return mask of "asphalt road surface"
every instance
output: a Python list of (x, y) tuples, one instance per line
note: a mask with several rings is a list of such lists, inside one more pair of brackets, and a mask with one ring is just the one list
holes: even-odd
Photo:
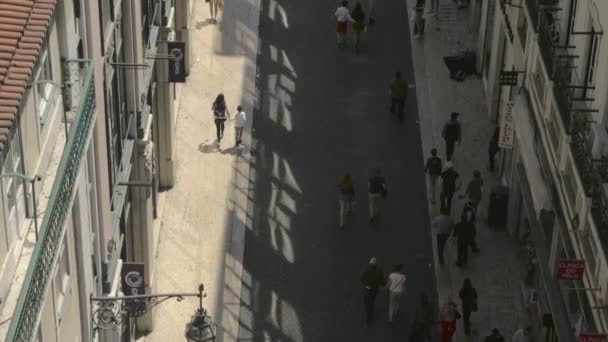
[[(377, 25), (365, 34), (360, 55), (354, 54), (352, 34), (347, 47), (339, 50), (336, 45), (334, 12), (337, 2), (324, 0), (262, 0), (259, 52), (257, 70), (257, 106), (254, 114), (250, 200), (244, 260), (245, 282), (243, 296), (247, 303), (241, 310), (240, 341), (304, 341), (308, 342), (375, 341), (406, 341), (416, 302), (423, 291), (436, 301), (436, 290), (425, 193), (423, 167), (415, 90), (411, 88), (406, 106), (406, 120), (402, 126), (389, 111), (389, 85), (396, 70), (402, 70), (410, 84), (414, 82), (405, 2), (400, 0), (376, 1)], [(394, 325), (388, 325), (388, 293), (380, 291), (376, 304), (376, 323), (365, 328), (360, 275), (372, 255), (387, 272), (395, 263), (405, 263), (408, 294), (404, 296), (402, 313)], [(373, 168), (381, 167), (386, 177), (390, 194), (381, 209), (381, 222), (369, 225), (367, 180)], [(354, 176), (357, 206), (345, 231), (338, 230), (338, 177), (348, 171)]]

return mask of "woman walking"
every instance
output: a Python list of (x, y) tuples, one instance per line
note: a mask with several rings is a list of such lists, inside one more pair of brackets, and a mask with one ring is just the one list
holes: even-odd
[(212, 107), (213, 115), (216, 128), (217, 142), (218, 147), (219, 147), (224, 130), (224, 124), (227, 118), (230, 119), (230, 114), (227, 108), (226, 101), (225, 103), (224, 95), (221, 93), (217, 95), (216, 100), (213, 102)]
[(395, 315), (397, 315), (399, 311), (399, 301), (402, 295), (405, 291), (405, 285), (406, 277), (403, 271), (403, 264), (399, 264), (394, 266), (393, 271), (389, 274), (386, 286), (389, 292), (389, 322), (392, 322)]
[(346, 216), (350, 215), (354, 202), (355, 196), (354, 183), (350, 173), (344, 173), (346, 174), (339, 179), (338, 187), (340, 191), (339, 212), (339, 228), (342, 229), (344, 228), (344, 222)]
[(359, 53), (361, 41), (362, 32), (365, 26), (365, 14), (362, 7), (361, 3), (358, 2), (355, 7), (352, 13), (352, 17), (355, 21), (353, 24), (353, 29), (356, 35), (356, 42), (355, 49), (356, 53)]
[(342, 1), (341, 6), (337, 8), (336, 12), (334, 14), (337, 20), (338, 48), (344, 45), (347, 31), (347, 23), (349, 22), (354, 23), (354, 21), (347, 6), (349, 1)]
[(464, 332), (466, 336), (471, 336), (470, 327), (470, 316), (472, 312), (476, 312), (478, 310), (477, 303), (477, 293), (475, 289), (472, 285), (470, 278), (465, 278), (462, 288), (460, 289), (459, 296), (461, 299), (461, 306), (463, 314), (463, 320)]

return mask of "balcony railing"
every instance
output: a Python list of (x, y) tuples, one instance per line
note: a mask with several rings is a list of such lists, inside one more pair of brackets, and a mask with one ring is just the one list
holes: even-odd
[(557, 20), (554, 16), (555, 12), (549, 9), (541, 9), (538, 19), (539, 20), (538, 33), (538, 42), (541, 55), (545, 63), (546, 68), (549, 74), (550, 78), (553, 78), (555, 57), (557, 48), (559, 45), (559, 32), (556, 24)]
[[(591, 197), (591, 214), (603, 246), (608, 246), (608, 199), (602, 188), (602, 185), (608, 183), (608, 178), (603, 178), (600, 173), (599, 178), (594, 179), (594, 191)], [(608, 161), (603, 161), (604, 167), (608, 167)]]
[(556, 6), (559, 2), (559, 0), (526, 0), (526, 6), (528, 10), (529, 15), (532, 21), (532, 26), (536, 32), (538, 28), (539, 19), (539, 15), (542, 9), (547, 8), (552, 8)]
[(567, 132), (571, 130), (572, 93), (571, 82), (574, 67), (571, 58), (560, 58), (555, 60), (553, 78), (553, 90), (554, 96), (562, 122)]
[(593, 186), (596, 184), (595, 179), (597, 176), (594, 171), (591, 148), (588, 138), (590, 127), (590, 121), (586, 113), (575, 112), (571, 112), (571, 128), (570, 132), (571, 140), (571, 150), (585, 193), (589, 195), (594, 191)]
[(81, 97), (76, 116), (70, 127), (67, 143), (63, 151), (56, 178), (53, 184), (48, 206), (43, 219), (40, 231), (40, 238), (35, 245), (15, 310), (13, 314), (6, 340), (10, 342), (30, 342), (36, 330), (36, 324), (44, 302), (44, 294), (50, 280), (53, 264), (57, 256), (66, 225), (66, 220), (69, 216), (77, 184), (76, 183), (83, 157), (90, 139), (95, 117), (95, 92), (93, 78), (93, 69), (90, 65), (86, 74), (83, 92)]

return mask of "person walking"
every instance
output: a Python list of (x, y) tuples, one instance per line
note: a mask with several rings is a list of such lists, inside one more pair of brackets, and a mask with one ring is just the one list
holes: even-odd
[(437, 178), (438, 179), (442, 172), (442, 161), (437, 155), (437, 148), (432, 148), (431, 151), (431, 156), (426, 160), (425, 167), (425, 171), (428, 177), (430, 187), (431, 197), (431, 203), (435, 205), (436, 189)]
[(452, 162), (449, 161), (445, 163), (446, 168), (441, 174), (441, 178), (442, 182), (440, 198), (441, 202), (441, 208), (445, 208), (449, 216), (451, 214), (452, 200), (454, 193), (460, 188), (461, 184), (459, 177), (459, 173), (454, 170), (454, 166)]
[(395, 74), (395, 78), (391, 84), (390, 88), (391, 102), (390, 110), (392, 114), (397, 114), (401, 124), (403, 124), (404, 120), (404, 107), (405, 103), (408, 93), (408, 86), (406, 82), (402, 78), (401, 72), (397, 71)]
[(348, 1), (342, 1), (341, 5), (337, 8), (334, 14), (337, 20), (338, 47), (344, 46), (346, 39), (346, 37), (348, 22), (354, 23), (354, 21), (347, 6), (348, 6)]
[(354, 21), (353, 25), (353, 29), (355, 33), (356, 37), (355, 50), (358, 55), (360, 49), (362, 33), (365, 27), (365, 14), (363, 10), (362, 6), (360, 2), (358, 2), (352, 12), (352, 17)]
[(399, 264), (394, 266), (393, 271), (389, 275), (386, 283), (386, 287), (389, 293), (389, 310), (388, 319), (390, 323), (392, 323), (394, 316), (398, 315), (399, 311), (399, 302), (401, 297), (406, 290), (405, 285), (406, 277), (403, 271), (403, 264)]
[(493, 328), (491, 334), (485, 337), (483, 341), (484, 342), (505, 342), (505, 338), (501, 335), (499, 330), (497, 328)]
[(454, 152), (455, 144), (461, 142), (462, 132), (461, 125), (458, 119), (459, 113), (455, 112), (452, 112), (449, 119), (444, 126), (442, 130), (442, 137), (444, 138), (446, 146), (446, 160), (451, 161)]
[(476, 210), (478, 207), (478, 205), (482, 198), (482, 194), (483, 182), (480, 171), (474, 169), (473, 173), (473, 177), (468, 183), (465, 191), (465, 195), (470, 203), (472, 203)]
[(372, 223), (379, 218), (379, 202), (381, 198), (385, 198), (387, 195), (387, 189), (385, 179), (382, 175), (381, 170), (377, 169), (372, 177), (370, 177), (368, 184), (369, 202), (370, 218), (369, 222)]
[(374, 318), (374, 306), (377, 293), (379, 288), (385, 285), (385, 278), (382, 269), (377, 264), (377, 259), (373, 256), (369, 262), (368, 266), (361, 276), (361, 281), (364, 287), (364, 300), (366, 323), (368, 325), (372, 323)]
[(211, 20), (212, 23), (217, 23), (217, 16), (219, 12), (219, 10), (222, 6), (223, 4), (223, 0), (207, 0), (205, 1), (209, 3)]
[(354, 204), (355, 196), (354, 183), (350, 173), (345, 173), (339, 181), (338, 186), (340, 192), (339, 209), (339, 228), (342, 229), (344, 228), (345, 217), (350, 215), (352, 208)]
[(217, 142), (218, 147), (219, 147), (224, 130), (224, 124), (227, 118), (230, 119), (230, 114), (227, 108), (226, 102), (223, 93), (219, 93), (216, 98), (212, 105), (212, 110), (215, 124), (216, 128)]
[(456, 321), (461, 318), (461, 314), (458, 312), (456, 304), (450, 299), (442, 306), (440, 312), (440, 316), (441, 338), (441, 342), (451, 342), (454, 334), (456, 330)]
[(459, 296), (461, 300), (461, 307), (463, 315), (463, 322), (464, 332), (466, 336), (471, 336), (470, 320), (471, 312), (478, 312), (477, 299), (477, 294), (476, 290), (472, 285), (470, 278), (465, 278), (462, 287), (459, 292)]
[(454, 230), (453, 235), (456, 239), (457, 253), (457, 260), (456, 264), (458, 267), (462, 267), (467, 264), (468, 260), (468, 249), (470, 245), (471, 245), (475, 235), (475, 227), (469, 213), (465, 219), (460, 221), (455, 227)]
[[(475, 205), (474, 201), (469, 199), (465, 204), (463, 208), (461, 216), (461, 220), (471, 224), (474, 226), (476, 221), (477, 206)], [(470, 245), (472, 252), (476, 253), (480, 253), (480, 250), (476, 241), (476, 230), (474, 233), (470, 241)]]
[(234, 118), (235, 136), (235, 146), (237, 147), (241, 144), (242, 140), (242, 136), (245, 124), (246, 124), (246, 115), (241, 106), (237, 106), (237, 111)]
[(440, 267), (444, 265), (444, 249), (447, 242), (451, 234), (454, 227), (453, 220), (447, 212), (447, 208), (440, 208), (440, 215), (434, 218), (431, 224), (436, 231), (436, 237), (438, 258)]
[(424, 0), (417, 0), (414, 9), (414, 25), (413, 29), (414, 37), (418, 39), (422, 38), (424, 34), (425, 24), (424, 14), (425, 2)]
[(490, 172), (494, 172), (495, 168), (495, 158), (496, 154), (500, 151), (499, 142), (499, 127), (496, 127), (489, 143), (488, 151), (489, 163), (489, 170)]
[(435, 311), (427, 295), (425, 294), (421, 294), (420, 299), (417, 305), (415, 310), (414, 319), (410, 336), (410, 341), (414, 342), (423, 341), (431, 342), (431, 333), (432, 327), (436, 320), (435, 315)]

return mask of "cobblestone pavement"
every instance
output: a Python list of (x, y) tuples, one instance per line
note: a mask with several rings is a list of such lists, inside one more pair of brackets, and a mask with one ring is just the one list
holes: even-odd
[[(452, 111), (459, 112), (463, 130), (463, 142), (457, 147), (454, 162), (463, 182), (462, 193), (474, 170), (480, 170), (484, 181), (484, 196), (479, 208), (477, 218), (478, 243), (482, 253), (471, 258), (468, 265), (461, 269), (455, 266), (456, 250), (450, 242), (446, 249), (446, 266), (440, 268), (435, 257), (439, 296), (442, 303), (451, 297), (459, 304), (458, 292), (465, 277), (470, 277), (479, 294), (479, 312), (472, 314), (473, 337), (467, 339), (463, 333), (462, 323), (459, 323), (455, 341), (480, 341), (496, 326), (508, 339), (525, 318), (521, 298), (520, 280), (523, 268), (523, 250), (519, 243), (504, 230), (491, 228), (486, 225), (488, 200), (491, 188), (498, 182), (498, 174), (489, 172), (487, 151), (490, 138), (495, 126), (489, 119), (485, 100), (482, 79), (478, 76), (469, 77), (463, 82), (450, 81), (448, 71), (443, 62), (443, 56), (459, 54), (460, 48), (476, 49), (477, 35), (472, 30), (468, 9), (457, 10), (455, 0), (440, 0), (440, 14), (435, 18), (427, 16), (425, 37), (419, 40), (411, 36), (419, 106), (423, 153), (425, 158), (429, 156), (431, 147), (437, 148), (441, 157), (445, 161), (445, 145), (441, 136), (442, 127)], [(455, 219), (460, 215), (464, 200), (455, 196), (452, 212)], [(439, 207), (429, 202), (430, 217), (437, 215)], [(415, 0), (407, 0), (409, 8), (413, 8)]]

